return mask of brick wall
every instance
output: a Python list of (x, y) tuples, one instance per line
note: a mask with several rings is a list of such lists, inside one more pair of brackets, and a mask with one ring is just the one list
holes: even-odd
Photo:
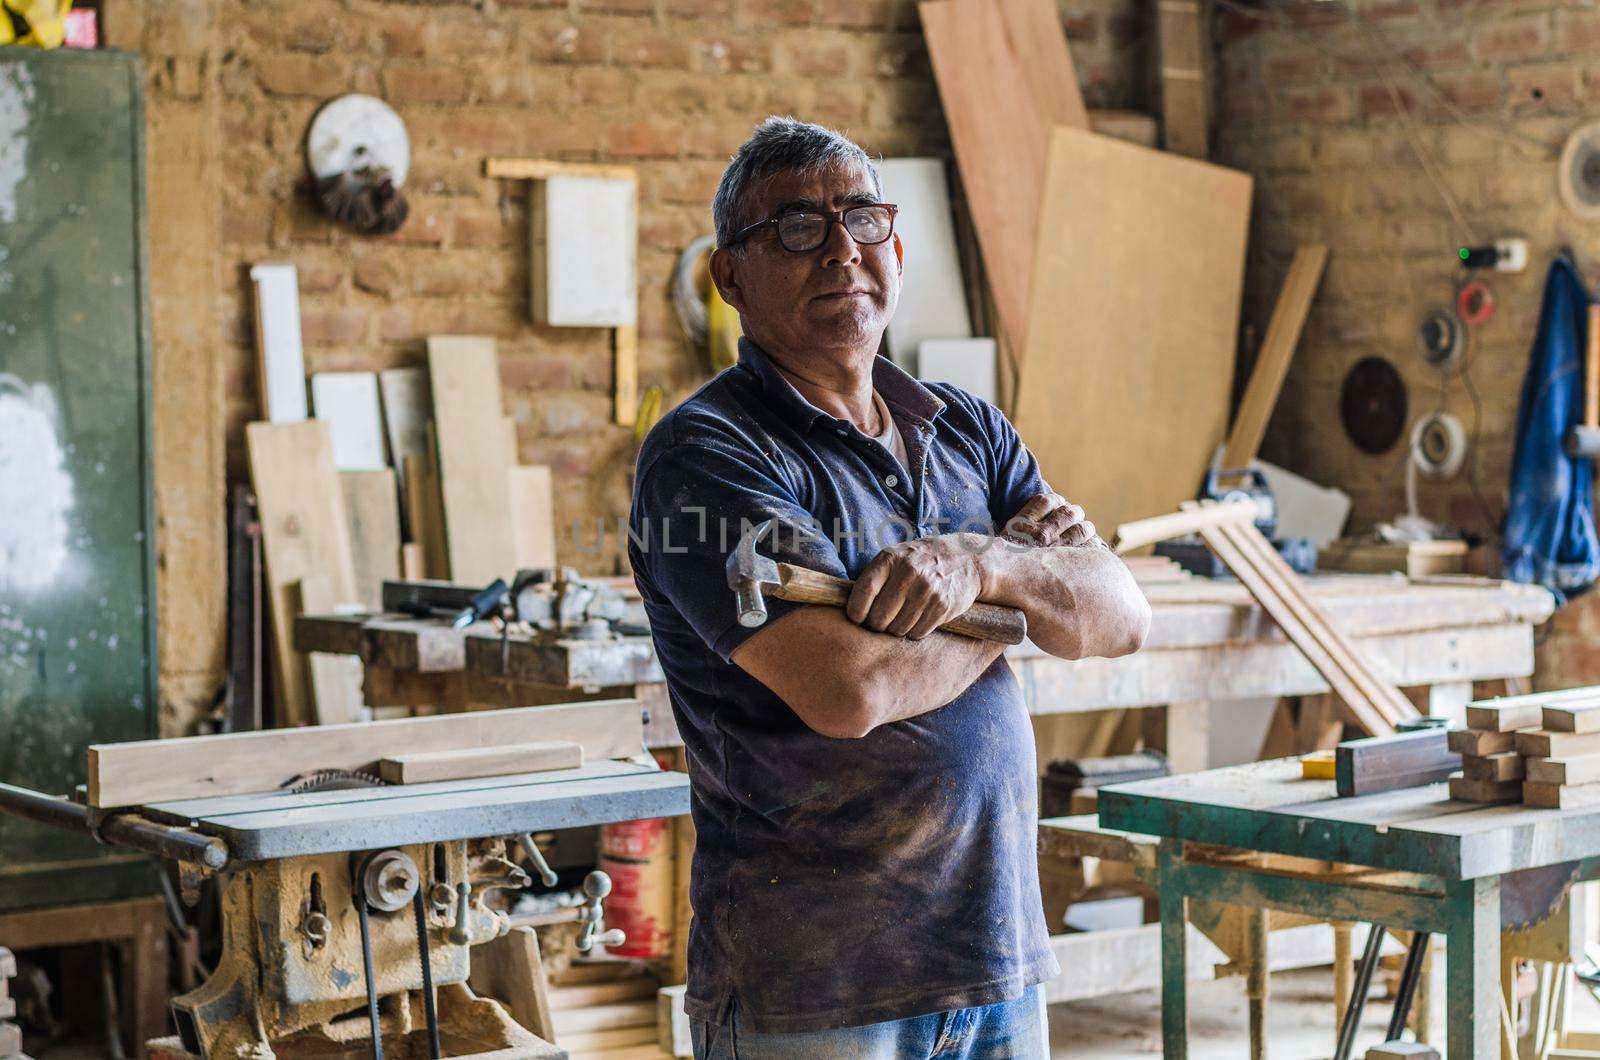
[[(421, 364), (428, 333), (485, 333), (498, 339), (507, 412), (517, 418), (522, 461), (554, 467), (558, 527), (582, 521), (592, 548), (594, 519), (610, 519), (613, 530), (600, 553), (563, 556), (588, 573), (613, 571), (621, 556), (613, 521), (627, 510), (632, 432), (610, 425), (610, 359), (605, 332), (534, 327), (528, 320), (525, 186), (482, 176), (486, 155), (628, 162), (640, 169), (640, 379), (680, 399), (707, 373), (676, 327), (666, 292), (680, 248), (710, 228), (708, 203), (725, 159), (763, 116), (784, 112), (844, 129), (875, 154), (949, 153), (948, 137), (912, 0), (480, 0), (474, 4), (367, 0), (104, 0), (110, 44), (143, 52), (151, 78), (149, 192), (167, 211), (152, 217), (152, 281), (158, 304), (154, 332), (157, 379), (167, 372), (157, 457), (166, 526), (161, 537), (163, 640), (163, 731), (182, 732), (222, 681), (222, 482), (245, 479), (241, 427), (258, 415), (249, 264), (290, 260), (299, 268), (307, 371), (366, 370)], [(412, 140), (409, 223), (393, 238), (358, 238), (326, 222), (308, 205), (303, 157), (304, 130), (321, 101), (349, 90), (381, 95), (406, 119)], [(1062, 0), (1061, 13), (1090, 105), (1148, 109), (1148, 22), (1138, 0)], [(208, 518), (201, 549), (189, 528)]]
[[(1403, 442), (1387, 455), (1366, 456), (1345, 437), (1338, 416), (1339, 385), (1354, 362), (1374, 353), (1393, 362), (1407, 383), (1411, 418), (1442, 405), (1477, 432), (1476, 473), (1420, 490), (1423, 514), (1482, 533), (1492, 530), (1503, 512), (1518, 391), (1537, 317), (1545, 267), (1563, 243), (1592, 265), (1599, 230), (1568, 215), (1556, 195), (1556, 160), (1566, 133), (1589, 118), (1600, 95), (1600, 14), (1576, 3), (1527, 0), (1356, 0), (1347, 4), (1296, 0), (1267, 18), (1225, 14), (1219, 24), (1219, 160), (1252, 171), (1258, 178), (1245, 318), (1264, 326), (1290, 254), (1300, 241), (1326, 241), (1332, 257), (1265, 446), (1264, 456), (1352, 493), (1356, 529), (1403, 510)], [(1459, 378), (1446, 386), (1420, 358), (1416, 327), (1427, 308), (1449, 304), (1459, 272), (1453, 254), (1464, 242), (1516, 235), (1530, 240), (1530, 269), (1519, 275), (1491, 274), (1499, 312), (1476, 333), (1467, 364), (1479, 402)], [(1600, 657), (1580, 636), (1600, 631), (1600, 610), (1581, 602), (1561, 615), (1540, 647), (1540, 684), (1600, 680)]]

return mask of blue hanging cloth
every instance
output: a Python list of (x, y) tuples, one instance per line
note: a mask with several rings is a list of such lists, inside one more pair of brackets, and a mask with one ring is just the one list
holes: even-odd
[(1593, 460), (1571, 458), (1562, 445), (1569, 428), (1582, 421), (1585, 383), (1585, 340), (1589, 296), (1573, 262), (1563, 255), (1552, 262), (1545, 285), (1540, 319), (1520, 397), (1502, 554), (1505, 577), (1516, 581), (1541, 584), (1562, 599), (1588, 590), (1600, 576), (1600, 542), (1596, 535), (1593, 502)]

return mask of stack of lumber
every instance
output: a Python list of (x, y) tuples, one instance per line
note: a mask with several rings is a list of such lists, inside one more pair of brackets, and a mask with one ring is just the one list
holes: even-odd
[(572, 966), (548, 992), (555, 1044), (568, 1051), (572, 1060), (670, 1060), (672, 1054), (662, 1050), (658, 1043), (658, 1002), (659, 980), (631, 962), (606, 962)]
[(1359, 538), (1341, 538), (1319, 550), (1318, 564), (1321, 569), (1362, 573), (1399, 572), (1413, 578), (1465, 572), (1468, 549), (1466, 542), (1457, 540), (1390, 542)]
[(1524, 755), (1519, 746), (1519, 731), (1537, 729), (1541, 722), (1540, 704), (1525, 697), (1509, 697), (1501, 700), (1472, 703), (1466, 709), (1466, 728), (1452, 731), (1448, 735), (1449, 748), (1462, 755), (1462, 772), (1449, 777), (1449, 789), (1452, 799), (1482, 803), (1514, 802), (1521, 800), (1525, 766)]
[(1539, 701), (1539, 728), (1517, 733), (1517, 750), (1526, 758), (1522, 799), (1530, 806), (1564, 809), (1600, 805), (1600, 687), (1586, 687), (1557, 693), (1537, 694), (1529, 698)]

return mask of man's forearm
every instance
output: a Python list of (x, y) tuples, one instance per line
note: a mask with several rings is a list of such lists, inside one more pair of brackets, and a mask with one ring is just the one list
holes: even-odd
[(1098, 540), (1083, 546), (1049, 547), (1022, 546), (1003, 540), (984, 541), (976, 535), (965, 535), (975, 539), (968, 544), (981, 551), (978, 558), (983, 586), (979, 596), (987, 602), (1019, 608), (1027, 614), (1030, 639), (1049, 654), (1071, 659), (1099, 656), (1113, 657), (1131, 653), (1141, 647), (1150, 622), (1149, 605), (1124, 563)]
[(732, 660), (783, 699), (812, 728), (831, 737), (859, 737), (878, 726), (922, 714), (952, 702), (1002, 654), (1002, 644), (937, 632), (921, 640), (910, 640), (870, 630), (852, 623), (841, 609), (813, 605), (792, 612), (736, 649)]

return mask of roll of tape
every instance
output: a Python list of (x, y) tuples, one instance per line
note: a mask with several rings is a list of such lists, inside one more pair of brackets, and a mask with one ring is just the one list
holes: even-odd
[(1467, 448), (1467, 435), (1461, 421), (1448, 413), (1436, 412), (1420, 418), (1413, 427), (1410, 442), (1410, 456), (1417, 469), (1429, 477), (1441, 479), (1451, 478), (1459, 472), (1465, 460)]

